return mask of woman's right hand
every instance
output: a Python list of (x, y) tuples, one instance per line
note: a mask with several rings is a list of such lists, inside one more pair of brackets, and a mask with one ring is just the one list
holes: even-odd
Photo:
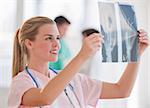
[(83, 42), (82, 47), (79, 54), (83, 57), (81, 58), (85, 58), (86, 59), (95, 54), (97, 50), (98, 51), (99, 50), (101, 46), (103, 41), (102, 36), (101, 37), (99, 33), (94, 33), (92, 34), (87, 37), (83, 39)]

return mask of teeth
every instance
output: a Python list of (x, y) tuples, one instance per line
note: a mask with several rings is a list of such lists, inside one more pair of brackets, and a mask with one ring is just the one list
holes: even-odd
[(50, 51), (50, 53), (57, 53), (57, 51)]

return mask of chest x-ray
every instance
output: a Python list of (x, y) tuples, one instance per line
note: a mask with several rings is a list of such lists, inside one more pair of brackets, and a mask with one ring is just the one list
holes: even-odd
[(110, 2), (100, 2), (98, 3), (99, 9), (99, 14), (101, 33), (103, 36), (104, 42), (102, 46), (102, 62), (137, 62), (138, 58), (138, 42), (137, 25), (136, 21), (135, 12), (133, 6), (128, 4), (121, 4), (117, 2), (114, 3)]

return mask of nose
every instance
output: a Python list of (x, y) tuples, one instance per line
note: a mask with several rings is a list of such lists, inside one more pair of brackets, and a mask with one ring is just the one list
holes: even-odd
[(60, 49), (60, 44), (59, 40), (55, 40), (57, 39), (53, 40), (52, 47), (54, 47)]

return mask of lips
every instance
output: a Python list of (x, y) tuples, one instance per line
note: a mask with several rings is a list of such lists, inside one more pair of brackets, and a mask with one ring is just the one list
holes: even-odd
[(50, 53), (52, 54), (56, 54), (54, 55), (58, 54), (58, 50), (51, 50)]

